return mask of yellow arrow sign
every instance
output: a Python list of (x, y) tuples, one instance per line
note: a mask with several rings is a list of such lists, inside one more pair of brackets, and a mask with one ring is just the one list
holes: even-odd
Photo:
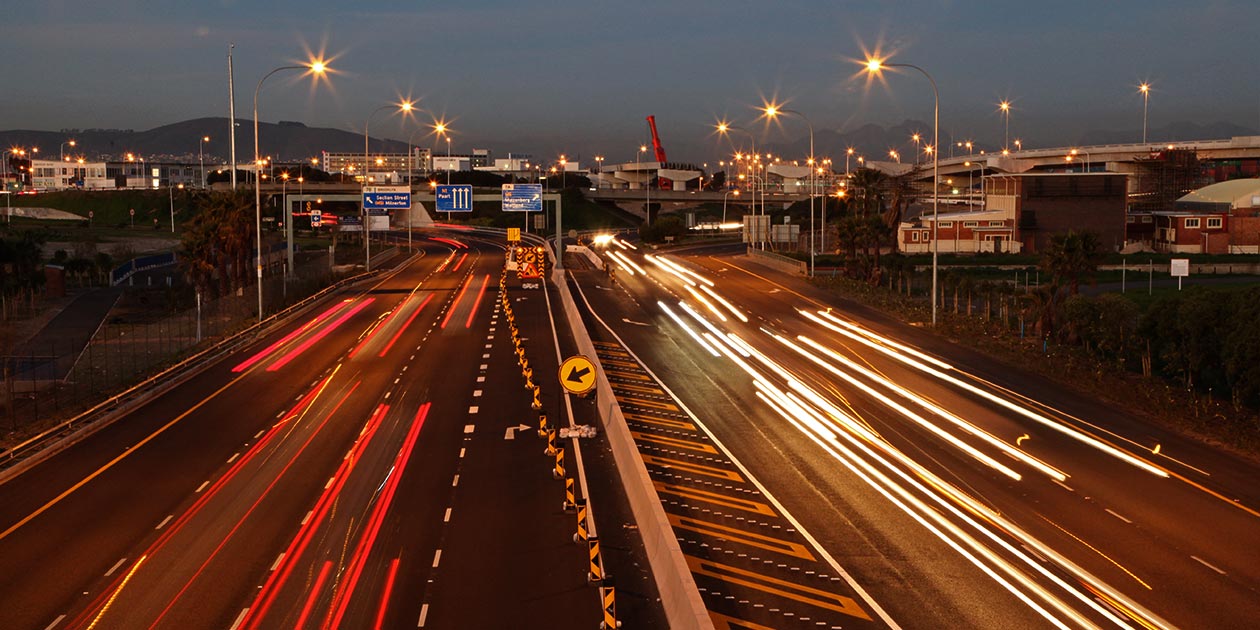
[(561, 386), (570, 393), (579, 395), (584, 394), (594, 389), (596, 382), (596, 369), (591, 360), (581, 354), (567, 358), (561, 365), (559, 371), (559, 377)]

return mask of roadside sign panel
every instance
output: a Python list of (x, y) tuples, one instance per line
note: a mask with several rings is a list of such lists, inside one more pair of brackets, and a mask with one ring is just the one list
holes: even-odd
[(576, 355), (568, 358), (560, 365), (559, 376), (561, 386), (571, 394), (580, 395), (591, 391), (596, 386), (596, 370), (592, 360), (582, 355)]
[(341, 232), (362, 232), (362, 218), (357, 215), (338, 215), (338, 221)]
[(502, 184), (502, 210), (509, 212), (543, 212), (542, 193), (542, 184)]
[(1188, 277), (1190, 273), (1189, 259), (1170, 259), (1170, 268), (1171, 276), (1176, 277)]
[(436, 210), (442, 212), (473, 212), (473, 187), (469, 185), (437, 185), (435, 192), (435, 200)]
[(362, 193), (362, 199), (363, 207), (368, 210), (411, 209), (411, 194), (409, 186), (364, 186)]
[(321, 227), (322, 223), (322, 211), (317, 209), (310, 211), (311, 222), (311, 226), (314, 228)]
[(507, 228), (507, 242), (519, 242), (521, 239), (521, 228)]

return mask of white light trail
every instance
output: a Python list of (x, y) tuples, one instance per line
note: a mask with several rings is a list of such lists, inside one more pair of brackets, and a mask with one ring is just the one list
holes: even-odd
[(662, 302), (658, 301), (660, 308), (686, 332), (702, 347), (708, 351), (713, 357), (720, 357), (721, 354), (711, 346), (666, 305)]
[(714, 298), (737, 318), (742, 322), (746, 323), (749, 321), (747, 317), (731, 303), (706, 285), (701, 285), (700, 289)]

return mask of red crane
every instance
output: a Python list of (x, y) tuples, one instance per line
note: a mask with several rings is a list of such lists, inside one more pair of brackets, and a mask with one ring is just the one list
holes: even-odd
[[(660, 141), (656, 126), (654, 114), (646, 117), (650, 128), (654, 153), (656, 161), (661, 164), (667, 163), (666, 153)], [(672, 182), (664, 178), (658, 177), (658, 187), (662, 190), (668, 190), (672, 189)]]

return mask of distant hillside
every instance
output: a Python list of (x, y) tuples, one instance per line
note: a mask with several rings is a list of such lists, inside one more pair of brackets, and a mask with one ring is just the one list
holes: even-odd
[[(229, 152), (228, 119), (223, 117), (188, 120), (143, 131), (102, 129), (51, 131), (18, 130), (0, 131), (0, 146), (39, 146), (41, 156), (58, 156), (62, 143), (72, 139), (76, 141), (76, 147), (65, 146), (66, 153), (85, 154), (92, 159), (104, 154), (120, 160), (128, 151), (148, 158), (194, 160), (198, 158), (199, 139), (208, 135), (212, 140), (203, 144), (206, 161), (227, 162)], [(346, 152), (363, 152), (363, 136), (349, 131), (327, 128), (315, 128), (292, 122), (270, 123), (260, 122), (261, 152), (285, 161), (296, 161), (318, 156), (321, 151)], [(237, 119), (236, 152), (238, 162), (247, 161), (253, 157), (252, 119)], [(406, 153), (406, 143), (371, 138), (370, 151)]]

